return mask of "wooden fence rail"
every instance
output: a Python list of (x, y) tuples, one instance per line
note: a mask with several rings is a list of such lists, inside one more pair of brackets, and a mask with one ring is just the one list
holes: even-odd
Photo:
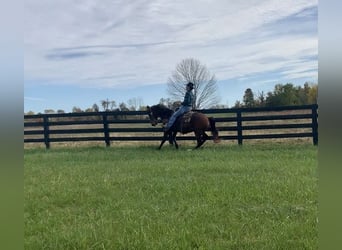
[[(117, 111), (113, 112), (96, 112), (52, 114), (24, 115), (24, 143), (44, 143), (46, 148), (50, 148), (50, 144), (54, 142), (97, 141), (103, 141), (108, 147), (112, 142), (119, 141), (160, 141), (162, 136), (162, 127), (152, 127), (149, 122), (147, 113), (143, 111), (128, 111), (126, 112)], [(243, 140), (258, 139), (287, 138), (294, 138), (311, 137), (314, 145), (318, 145), (318, 105), (293, 106), (287, 106), (267, 108), (210, 109), (198, 111), (215, 118), (221, 139), (226, 140), (236, 140), (238, 144), (242, 145)], [(183, 135), (176, 138), (179, 140), (194, 140), (194, 136)]]

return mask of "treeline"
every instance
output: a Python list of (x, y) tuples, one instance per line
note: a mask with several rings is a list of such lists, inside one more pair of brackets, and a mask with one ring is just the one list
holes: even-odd
[(243, 101), (236, 101), (234, 108), (247, 107), (266, 107), (285, 106), (298, 105), (317, 104), (318, 94), (318, 84), (305, 83), (303, 87), (301, 86), (294, 86), (291, 82), (286, 84), (279, 84), (275, 85), (274, 90), (266, 94), (263, 92), (259, 92), (256, 96), (251, 88), (247, 88), (244, 93), (243, 97)]
[[(140, 98), (133, 98), (128, 100), (127, 104), (124, 102), (122, 102), (117, 105), (116, 101), (114, 100), (109, 100), (108, 98), (105, 100), (101, 100), (99, 104), (95, 103), (90, 107), (83, 110), (80, 107), (76, 106), (73, 107), (71, 112), (74, 113), (90, 112), (109, 111), (135, 111), (146, 110), (146, 106), (143, 105), (143, 100)], [(66, 113), (64, 110), (60, 109), (56, 110), (52, 109), (45, 109), (43, 114), (53, 114), (57, 113), (61, 114)], [(32, 111), (30, 111), (24, 114), (28, 115), (32, 115), (36, 114)], [(37, 113), (40, 114), (42, 113)]]
[[(233, 108), (250, 107), (265, 107), (286, 106), (297, 105), (316, 104), (318, 96), (318, 84), (310, 83), (306, 83), (302, 86), (294, 86), (291, 82), (286, 84), (279, 84), (275, 85), (274, 90), (269, 92), (266, 94), (262, 91), (255, 94), (251, 88), (246, 89), (243, 96), (243, 101), (236, 101)], [(141, 111), (146, 110), (146, 106), (143, 104), (143, 100), (140, 98), (133, 98), (128, 100), (127, 104), (122, 102), (117, 105), (116, 100), (109, 100), (108, 98), (105, 100), (101, 100), (99, 104), (94, 104), (90, 107), (84, 110), (76, 106), (72, 108), (72, 113), (108, 111)], [(175, 109), (181, 105), (181, 101), (174, 101), (169, 98), (161, 98), (159, 102), (160, 103), (172, 109)], [(59, 110), (48, 109), (44, 110), (44, 114), (61, 113), (65, 113), (65, 110)], [(222, 105), (218, 104), (210, 108), (229, 108), (225, 105)], [(26, 115), (34, 115), (34, 111), (28, 111)]]

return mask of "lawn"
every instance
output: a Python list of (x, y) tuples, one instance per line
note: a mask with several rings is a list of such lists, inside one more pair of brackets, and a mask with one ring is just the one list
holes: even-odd
[(165, 145), (159, 152), (155, 146), (85, 147), (64, 147), (47, 150), (40, 148), (24, 149), (24, 231), (25, 249), (278, 249), (318, 249), (318, 204), (317, 147), (307, 144), (263, 143), (252, 145), (206, 145), (198, 150), (189, 150), (194, 145), (182, 145), (178, 151)]

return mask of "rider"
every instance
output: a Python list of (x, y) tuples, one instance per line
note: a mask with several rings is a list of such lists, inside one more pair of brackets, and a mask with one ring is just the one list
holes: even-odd
[(194, 87), (194, 83), (190, 82), (186, 85), (186, 92), (184, 97), (184, 101), (181, 104), (180, 108), (175, 112), (173, 114), (170, 118), (164, 130), (166, 132), (170, 129), (174, 122), (175, 122), (176, 118), (185, 113), (190, 111), (192, 108), (192, 104), (194, 99), (194, 95), (192, 91)]

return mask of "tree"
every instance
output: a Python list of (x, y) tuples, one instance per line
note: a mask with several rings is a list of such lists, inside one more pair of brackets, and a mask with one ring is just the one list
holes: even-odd
[(143, 101), (141, 97), (134, 97), (136, 98), (132, 98), (128, 100), (129, 109), (134, 111), (139, 110), (142, 105), (143, 107)]
[(308, 93), (308, 104), (317, 104), (318, 98), (318, 85), (316, 84), (314, 85), (310, 88), (310, 89)]
[(123, 102), (122, 101), (119, 105), (120, 111), (129, 111), (129, 108), (127, 108), (127, 105)]
[(159, 104), (161, 104), (169, 108), (173, 107), (172, 106), (173, 101), (169, 98), (161, 98), (159, 102)]
[(45, 109), (44, 112), (46, 114), (52, 114), (56, 112), (52, 109)]
[(239, 108), (243, 107), (243, 103), (242, 105), (241, 101), (237, 100), (234, 105), (233, 107), (235, 108)]
[(206, 66), (200, 63), (200, 61), (192, 58), (188, 58), (182, 60), (177, 66), (171, 77), (168, 78), (167, 84), (168, 92), (173, 98), (177, 100), (181, 100), (184, 96), (186, 89), (185, 85), (189, 82), (192, 82), (194, 85), (194, 99), (193, 108), (198, 109), (210, 107), (217, 105), (219, 102), (219, 97), (217, 94), (217, 87), (215, 75), (210, 73)]
[(255, 105), (259, 107), (264, 107), (266, 104), (266, 99), (264, 91), (260, 91), (262, 92), (258, 92), (257, 98), (255, 102)]
[(72, 109), (72, 113), (79, 113), (83, 112), (82, 109), (76, 106), (75, 105)]
[[(102, 100), (100, 101), (104, 111), (112, 111), (114, 110), (116, 106), (116, 102), (114, 100), (110, 101), (109, 101), (108, 97), (106, 100)], [(94, 107), (95, 103), (93, 106), (93, 108), (96, 108), (98, 109), (98, 106), (97, 105)]]
[(255, 103), (254, 96), (253, 92), (252, 92), (251, 88), (247, 88), (245, 91), (243, 98), (243, 100), (245, 107), (253, 107)]
[(298, 86), (295, 87), (292, 83), (288, 83), (284, 85), (282, 84), (276, 84), (273, 92), (268, 92), (266, 99), (266, 105), (269, 106), (295, 105), (299, 105), (312, 104), (317, 103), (317, 84), (310, 86), (309, 83), (304, 83), (304, 87)]
[(297, 105), (299, 104), (298, 91), (293, 85), (292, 83), (288, 83), (284, 85), (282, 84), (276, 84), (273, 92), (268, 92), (268, 95), (266, 99), (267, 106), (276, 106), (293, 105)]
[(110, 102), (108, 99), (108, 98), (105, 100), (101, 100), (101, 106), (102, 106), (104, 111), (108, 111), (109, 110), (109, 106)]
[(92, 107), (93, 111), (95, 112), (99, 112), (99, 107), (95, 102)]
[(95, 111), (91, 108), (87, 108), (83, 111), (87, 113), (93, 112)]
[(109, 102), (110, 106), (110, 110), (113, 110), (116, 106), (116, 102), (113, 100)]

